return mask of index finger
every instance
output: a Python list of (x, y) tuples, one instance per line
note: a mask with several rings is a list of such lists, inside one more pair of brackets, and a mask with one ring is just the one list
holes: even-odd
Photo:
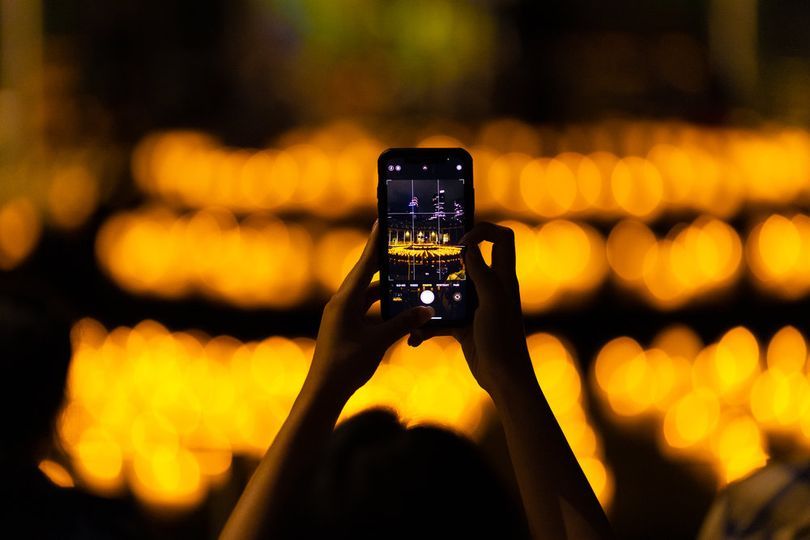
[(479, 222), (460, 239), (459, 243), (478, 243), (482, 241), (488, 241), (493, 244), (492, 253), (492, 268), (500, 277), (508, 282), (515, 278), (516, 259), (514, 231), (508, 228), (488, 222)]

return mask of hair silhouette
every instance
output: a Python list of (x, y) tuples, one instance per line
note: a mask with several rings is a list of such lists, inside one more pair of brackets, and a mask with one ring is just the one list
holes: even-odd
[(313, 480), (295, 536), (347, 539), (444, 537), (449, 538), (479, 537), (504, 538), (528, 538), (528, 529), (518, 502), (512, 497), (475, 445), (464, 437), (439, 427), (419, 426), (406, 428), (392, 411), (374, 408), (360, 414), (339, 425), (325, 451), (320, 467), (313, 474)]

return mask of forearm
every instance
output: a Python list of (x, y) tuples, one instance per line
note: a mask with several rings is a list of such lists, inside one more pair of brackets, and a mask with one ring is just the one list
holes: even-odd
[(531, 529), (535, 538), (541, 538), (540, 531), (549, 537), (565, 537), (566, 524), (569, 531), (577, 527), (571, 520), (571, 513), (561, 511), (561, 498), (565, 500), (600, 538), (611, 538), (612, 532), (603, 511), (566, 440), (537, 382), (532, 369), (528, 368), (522, 375), (511, 379), (508, 384), (499, 385), (490, 392), (503, 425), (511, 458)]
[(340, 413), (348, 397), (308, 380), (295, 401), (289, 415), (269, 449), (255, 471), (224, 528), (220, 536), (222, 540), (278, 537), (290, 502), (296, 494), (295, 490), (317, 459), (317, 455), (330, 436)]

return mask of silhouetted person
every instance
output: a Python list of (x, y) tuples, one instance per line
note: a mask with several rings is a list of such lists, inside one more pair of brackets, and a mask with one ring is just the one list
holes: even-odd
[(71, 355), (70, 320), (53, 306), (53, 300), (17, 290), (13, 292), (0, 291), (0, 428), (2, 432), (0, 439), (0, 538), (123, 538), (136, 537), (139, 533), (133, 522), (126, 517), (117, 503), (86, 494), (77, 489), (57, 488), (38, 468), (38, 463), (53, 447), (53, 430), (56, 418), (63, 401), (65, 384)]
[[(377, 266), (379, 234), (375, 224), (361, 258), (324, 309), (310, 371), (288, 417), (250, 481), (221, 534), (222, 539), (281, 538), (308, 534), (305, 526), (291, 532), (288, 525), (302, 497), (315, 505), (311, 521), (319, 530), (315, 538), (467, 537), (520, 538), (520, 528), (503, 507), (508, 501), (488, 470), (468, 445), (460, 444), (458, 437), (435, 428), (406, 431), (375, 413), (350, 420), (348, 426), (332, 433), (342, 408), (354, 392), (370, 379), (389, 346), (410, 333), (409, 344), (417, 346), (434, 333), (419, 329), (434, 315), (431, 307), (416, 307), (378, 324), (366, 319), (368, 309), (379, 297), (379, 285), (370, 283)], [(526, 344), (515, 267), (514, 233), (509, 229), (481, 222), (460, 240), (466, 245), (465, 270), (475, 287), (479, 301), (472, 324), (452, 333), (460, 343), (473, 377), (492, 399), (503, 426), (526, 520), (532, 538), (609, 538), (613, 535), (604, 513), (564, 437), (536, 380)], [(478, 243), (492, 241), (492, 266), (485, 264)], [(443, 512), (428, 503), (448, 499), (449, 511)], [(490, 491), (486, 502), (476, 499), (476, 493)]]
[(753, 540), (767, 538), (790, 540), (810, 540), (810, 459), (797, 459), (786, 461), (772, 460), (764, 467), (741, 479), (730, 484), (717, 495), (701, 527), (697, 540), (715, 540), (728, 539)]
[(313, 472), (310, 491), (305, 494), (303, 508), (289, 535), (301, 538), (372, 539), (380, 538), (411, 539), (433, 535), (448, 538), (528, 538), (527, 525), (513, 497), (505, 490), (495, 472), (471, 441), (447, 430), (429, 426), (404, 427), (392, 411), (372, 408), (343, 422), (335, 431), (318, 466)]

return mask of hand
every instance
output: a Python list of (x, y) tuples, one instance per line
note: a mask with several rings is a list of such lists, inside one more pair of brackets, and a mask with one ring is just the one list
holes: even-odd
[[(464, 261), (467, 275), (472, 281), (478, 296), (478, 305), (471, 325), (453, 331), (452, 335), (459, 341), (472, 373), (480, 386), (490, 394), (524, 378), (531, 381), (532, 367), (527, 348), (520, 304), (519, 287), (515, 269), (515, 249), (514, 234), (511, 229), (482, 221), (461, 238), (460, 243), (467, 247)], [(415, 346), (438, 332), (418, 329), (411, 333), (408, 344)], [(493, 243), (491, 267), (486, 265), (478, 245), (482, 241), (489, 241)]]
[(378, 224), (375, 222), (361, 258), (350, 272), (336, 293), (325, 306), (321, 321), (312, 362), (306, 381), (319, 389), (328, 387), (346, 399), (371, 378), (387, 349), (396, 341), (429, 321), (435, 313), (431, 307), (415, 307), (383, 322), (374, 322), (366, 316), (368, 309), (379, 299), (380, 293), (379, 283), (370, 284), (371, 279), (378, 266), (378, 247), (379, 237)]

